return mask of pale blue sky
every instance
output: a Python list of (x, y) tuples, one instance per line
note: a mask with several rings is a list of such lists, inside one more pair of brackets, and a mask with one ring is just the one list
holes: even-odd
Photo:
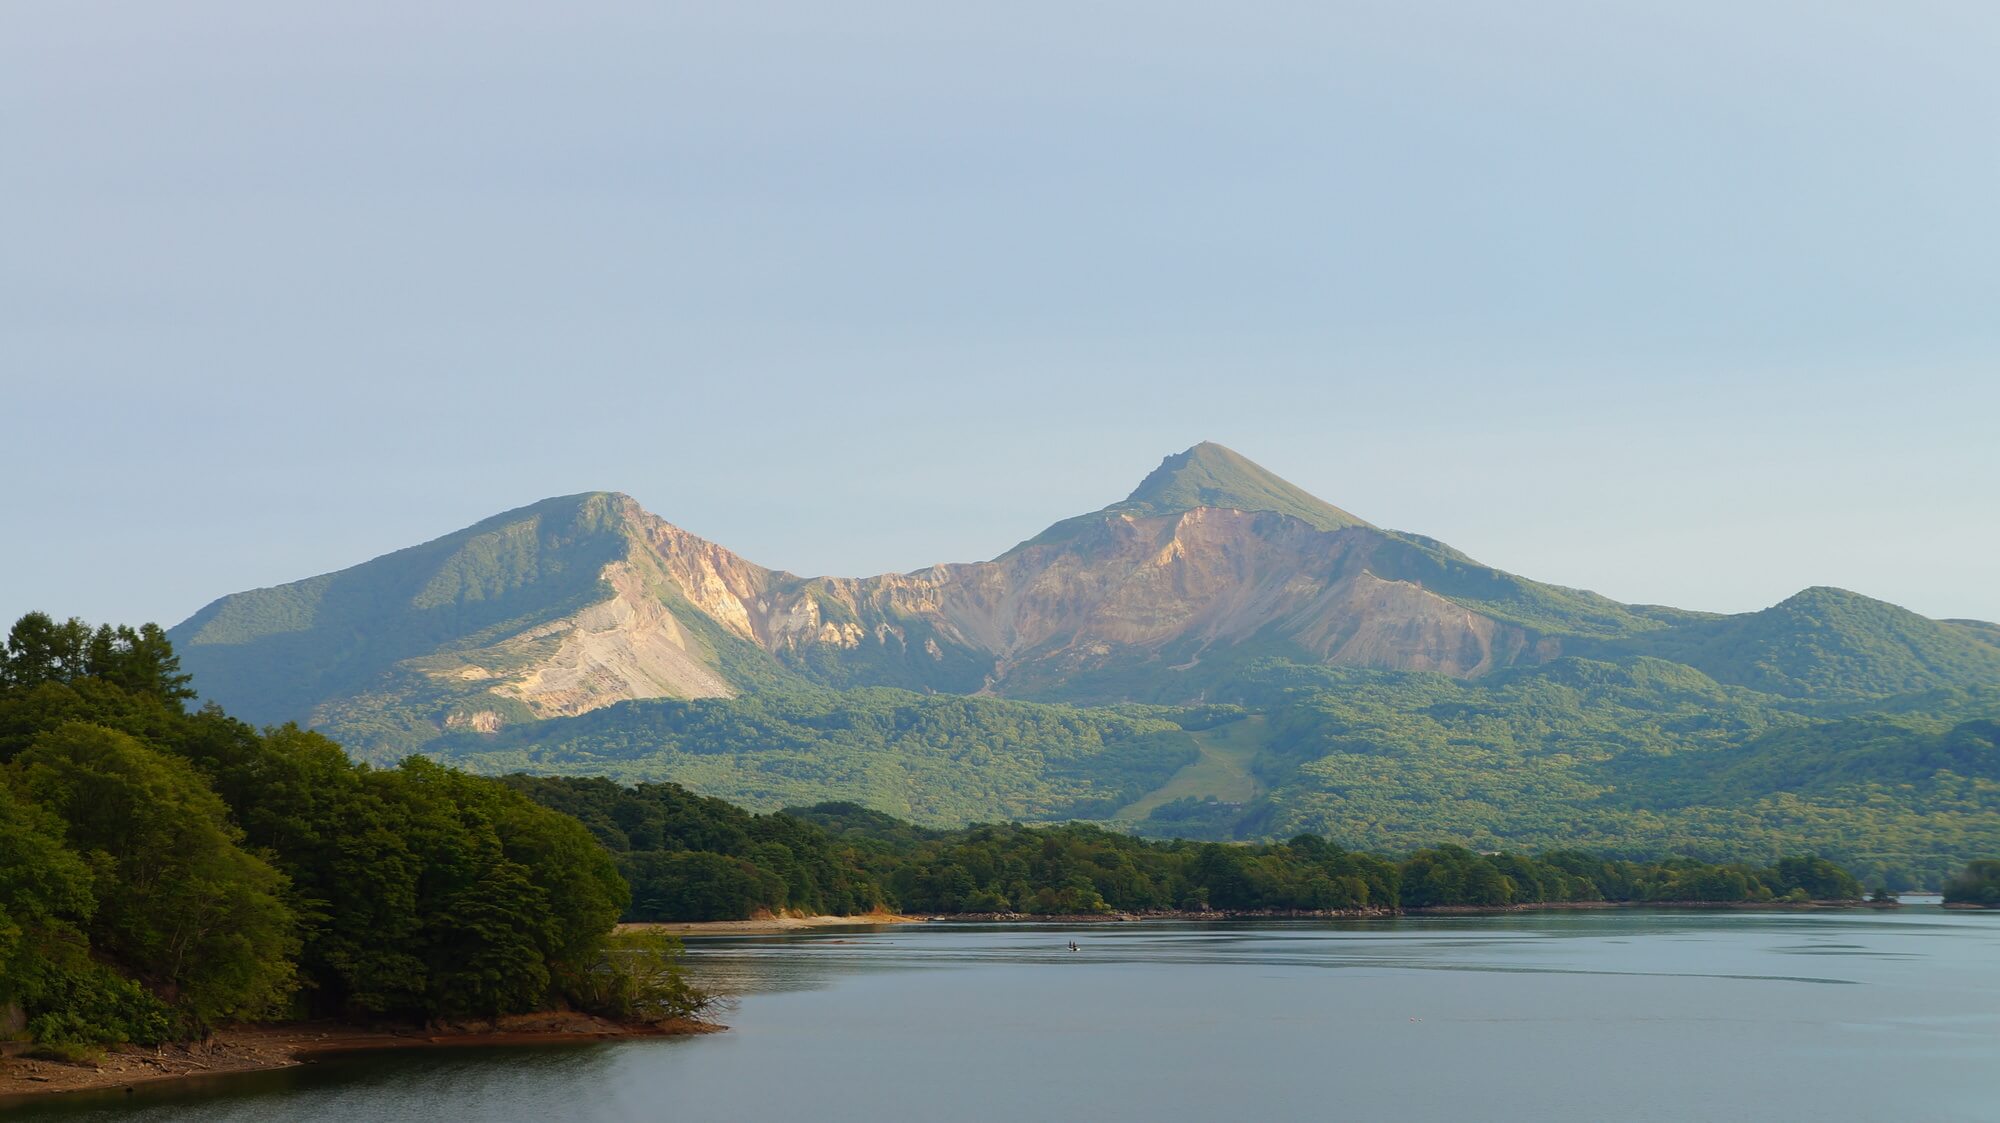
[(1494, 565), (1626, 599), (1729, 611), (1760, 608), (1810, 584), (1840, 584), (1939, 616), (2000, 617), (2000, 10), (1986, 3), (1114, 3), (918, 4), (120, 3), (14, 0), (0, 11), (0, 461), (7, 477), (0, 616), (34, 607), (96, 619), (174, 623), (217, 595), (346, 566), (548, 495), (608, 487), (767, 566), (854, 575), (990, 556), (1059, 518), (1118, 499), (1167, 453), (1214, 438), (1366, 519), (1439, 537)]

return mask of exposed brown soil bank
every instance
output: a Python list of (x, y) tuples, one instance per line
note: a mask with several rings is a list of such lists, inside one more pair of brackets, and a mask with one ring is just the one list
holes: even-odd
[(155, 1047), (123, 1046), (109, 1049), (101, 1061), (76, 1063), (16, 1057), (0, 1061), (0, 1110), (18, 1099), (62, 1092), (129, 1087), (141, 1083), (293, 1067), (315, 1057), (353, 1051), (472, 1046), (515, 1046), (578, 1043), (638, 1037), (668, 1036), (716, 1032), (725, 1027), (704, 1022), (672, 1021), (655, 1024), (624, 1024), (577, 1013), (544, 1013), (442, 1027), (374, 1027), (325, 1022), (238, 1026), (219, 1030), (209, 1042)]
[(927, 918), (882, 912), (848, 916), (816, 915), (765, 915), (744, 920), (693, 922), (646, 922), (624, 923), (617, 926), (617, 931), (651, 931), (683, 936), (772, 934), (832, 928), (918, 923)]

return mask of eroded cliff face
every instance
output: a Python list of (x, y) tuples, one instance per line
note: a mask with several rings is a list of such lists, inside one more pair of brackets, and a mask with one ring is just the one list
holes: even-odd
[(493, 687), (494, 693), (519, 698), (540, 717), (575, 715), (616, 701), (663, 697), (693, 698), (734, 696), (732, 686), (705, 659), (707, 653), (692, 645), (684, 627), (647, 587), (636, 566), (626, 562), (607, 567), (605, 578), (615, 591), (614, 597), (569, 618), (526, 633), (513, 643), (525, 646), (552, 635), (556, 640), (555, 650), (529, 666), (528, 670)]
[[(1321, 530), (1287, 514), (1208, 508), (1154, 515), (1119, 510), (1072, 522), (1059, 539), (1022, 546), (995, 560), (865, 578), (807, 578), (762, 567), (668, 523), (619, 495), (617, 519), (630, 548), (601, 571), (605, 600), (479, 648), (419, 661), (422, 672), (442, 684), (483, 685), (487, 695), (520, 703), (536, 717), (573, 715), (629, 699), (732, 696), (736, 690), (711, 640), (693, 634), (690, 613), (712, 623), (723, 642), (741, 641), (803, 676), (848, 685), (874, 682), (951, 689), (1033, 693), (1035, 683), (1120, 662), (1142, 662), (1168, 649), (1193, 653), (1167, 669), (1191, 668), (1205, 652), (1259, 637), (1275, 637), (1326, 663), (1476, 677), (1523, 658), (1538, 658), (1537, 637), (1411, 583), (1379, 577), (1370, 564), (1380, 551), (1410, 547), (1368, 525)], [(455, 714), (455, 723), (481, 729), (501, 720), (494, 710)]]
[(1053, 660), (1084, 667), (1136, 649), (1159, 649), (1193, 640), (1207, 647), (1275, 633), (1327, 662), (1388, 669), (1437, 671), (1463, 677), (1482, 675), (1519, 657), (1533, 637), (1408, 582), (1382, 579), (1368, 569), (1371, 554), (1397, 544), (1369, 526), (1322, 531), (1283, 514), (1205, 508), (1159, 516), (1113, 513), (1056, 543), (1026, 546), (995, 560), (861, 579), (799, 577), (758, 567), (641, 512), (644, 542), (685, 599), (734, 632), (778, 656), (817, 648), (832, 656), (870, 646), (904, 648), (919, 630), (935, 659), (949, 646), (990, 657), (997, 666), (990, 688), (1005, 693), (1008, 671), (1026, 660)]
[(1058, 544), (1026, 547), (992, 563), (951, 568), (943, 609), (961, 632), (991, 646), (1005, 666), (1025, 659), (1055, 659), (1080, 668), (1140, 649), (1228, 646), (1263, 634), (1282, 637), (1325, 661), (1382, 668), (1435, 670), (1461, 676), (1479, 675), (1511, 659), (1523, 645), (1521, 633), (1410, 583), (1379, 579), (1369, 569), (1370, 554), (1388, 541), (1371, 527), (1321, 531), (1282, 514), (1206, 508), (1158, 517), (1108, 516), (1099, 526)]
[[(608, 598), (574, 613), (543, 623), (484, 647), (417, 661), (415, 668), (441, 685), (483, 684), (490, 696), (522, 702), (536, 718), (576, 715), (620, 701), (653, 698), (733, 697), (735, 690), (714, 665), (712, 654), (695, 642), (647, 577), (643, 562), (621, 561), (606, 565), (601, 576), (611, 593)], [(469, 710), (450, 715), (447, 724), (489, 731), (503, 721), (498, 710)]]

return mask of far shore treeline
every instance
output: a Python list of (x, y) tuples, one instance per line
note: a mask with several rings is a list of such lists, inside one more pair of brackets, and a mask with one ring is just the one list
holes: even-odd
[[(1717, 903), (1859, 898), (1863, 887), (1845, 870), (1817, 856), (1787, 857), (1768, 867), (1678, 860), (1635, 862), (1560, 850), (1529, 857), (1439, 845), (1399, 859), (1345, 850), (1316, 835), (1263, 845), (1144, 840), (1085, 825), (979, 825), (951, 831), (927, 830), (849, 803), (758, 815), (667, 783), (624, 787), (605, 779), (473, 776), (414, 756), (389, 769), (354, 762), (331, 740), (288, 724), (259, 731), (211, 705), (189, 713), (190, 685), (161, 629), (92, 627), (35, 613), (15, 623), (0, 659), (0, 1039), (26, 1039), (55, 1054), (200, 1036), (222, 1023), (316, 1016), (439, 1023), (566, 1007), (629, 1020), (687, 1016), (706, 1001), (680, 974), (672, 948), (649, 936), (614, 937), (615, 922), (741, 919), (763, 912), (1063, 915), (1126, 911), (1331, 911), (1592, 901)], [(1963, 880), (1967, 904), (1989, 891), (2000, 863), (1976, 863)]]
[(502, 781), (544, 805), (579, 818), (616, 856), (633, 892), (628, 918), (646, 921), (734, 920), (783, 910), (848, 916), (882, 908), (930, 914), (1070, 915), (1109, 912), (1209, 911), (1254, 912), (1378, 911), (1455, 906), (1497, 907), (1568, 902), (1729, 903), (1860, 899), (1864, 889), (1850, 873), (1824, 858), (1785, 857), (1769, 868), (1678, 859), (1644, 862), (1613, 860), (1575, 851), (1482, 854), (1451, 845), (1428, 848), (1400, 859), (1346, 850), (1317, 835), (1304, 835), (1276, 845), (1147, 840), (1088, 825), (982, 824), (951, 831), (924, 829), (854, 804), (834, 803), (759, 815), (671, 784), (617, 785), (610, 780), (513, 775)]

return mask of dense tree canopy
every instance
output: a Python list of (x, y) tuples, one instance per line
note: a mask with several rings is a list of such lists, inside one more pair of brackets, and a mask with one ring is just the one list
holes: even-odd
[(1087, 824), (1044, 826), (987, 823), (950, 831), (923, 828), (844, 802), (758, 816), (666, 783), (624, 788), (605, 780), (510, 776), (506, 783), (583, 821), (614, 850), (634, 889), (629, 920), (733, 919), (786, 910), (852, 915), (880, 906), (932, 914), (1009, 913), (1052, 915), (1115, 911), (1218, 910), (1235, 912), (1358, 910), (1590, 901), (1717, 903), (1773, 901), (1788, 897), (1859, 900), (1861, 886), (1841, 868), (1817, 856), (1786, 857), (1770, 868), (1679, 859), (1642, 863), (1556, 850), (1533, 857), (1437, 845), (1399, 860), (1345, 849), (1310, 833), (1276, 845), (1144, 840)]
[(2000, 860), (1980, 859), (1971, 862), (1947, 883), (1944, 896), (1946, 904), (2000, 908)]
[(501, 784), (415, 758), (387, 771), (354, 763), (331, 741), (288, 725), (260, 732), (211, 708), (186, 713), (184, 681), (159, 629), (96, 629), (31, 613), (10, 633), (0, 685), (0, 1004), (20, 1005), (38, 1042), (62, 1044), (158, 1039), (227, 1021), (288, 1013), (360, 1014), (422, 1019), (496, 1016), (602, 992), (604, 942), (629, 898), (613, 859), (582, 824)]

